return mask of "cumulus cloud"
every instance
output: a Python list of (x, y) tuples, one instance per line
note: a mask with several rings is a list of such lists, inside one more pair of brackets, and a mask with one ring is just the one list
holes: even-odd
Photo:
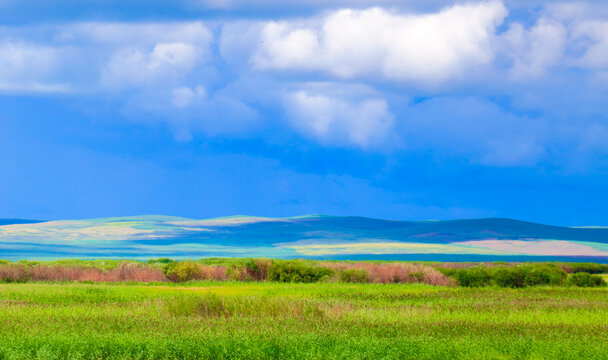
[[(544, 133), (554, 133), (560, 128), (579, 129), (574, 136), (561, 135), (566, 147), (577, 147), (589, 137), (588, 148), (599, 150), (601, 141), (588, 134), (604, 134), (606, 126), (605, 93), (608, 76), (608, 16), (580, 4), (552, 5), (539, 11), (524, 23), (517, 15), (507, 18), (507, 7), (498, 0), (462, 3), (440, 9), (444, 2), (434, 1), (412, 13), (394, 1), (395, 7), (369, 7), (370, 1), (347, 0), (325, 5), (315, 0), (307, 3), (325, 7), (326, 11), (306, 18), (294, 18), (292, 13), (267, 20), (239, 18), (207, 24), (197, 21), (155, 23), (93, 22), (0, 28), (0, 91), (5, 93), (70, 92), (73, 96), (93, 94), (120, 110), (129, 119), (144, 122), (162, 122), (172, 129), (177, 140), (188, 140), (200, 132), (206, 136), (262, 136), (271, 143), (274, 130), (294, 132), (328, 147), (429, 151), (466, 158), (475, 163), (505, 166), (533, 164), (545, 158), (553, 150)], [(239, 0), (210, 0), (209, 7), (230, 8), (250, 6)], [(557, 118), (553, 123), (537, 120), (545, 113)], [(589, 77), (605, 87), (589, 88)], [(214, 33), (216, 24), (221, 34), (216, 44)], [(565, 117), (578, 119), (562, 127)], [(267, 133), (256, 133), (261, 122)], [(406, 99), (419, 99), (409, 105)]]
[(59, 42), (78, 43), (82, 45), (93, 44), (106, 44), (112, 46), (152, 45), (158, 43), (182, 42), (204, 46), (209, 45), (214, 38), (208, 27), (199, 21), (185, 22), (143, 23), (109, 22), (92, 22), (67, 24), (56, 29), (55, 39)]
[(131, 24), (127, 23), (101, 23), (91, 22), (26, 27), (0, 28), (0, 87), (6, 90), (25, 93), (34, 92), (70, 91), (74, 93), (86, 93), (97, 92), (104, 88), (109, 88), (113, 91), (131, 88), (156, 86), (168, 84), (174, 85), (183, 80), (184, 76), (208, 60), (213, 37), (209, 29), (200, 22)]
[(207, 98), (207, 94), (205, 88), (201, 86), (197, 86), (193, 89), (188, 87), (182, 87), (173, 89), (172, 93), (171, 102), (174, 107), (179, 108), (183, 108), (187, 107), (196, 102), (203, 101)]
[(155, 122), (162, 122), (167, 123), (178, 141), (190, 141), (196, 133), (203, 133), (210, 137), (219, 135), (240, 137), (245, 136), (257, 126), (259, 118), (257, 111), (229, 91), (221, 90), (210, 94), (201, 84), (192, 87), (184, 86), (169, 89), (160, 88), (136, 93), (128, 98), (124, 106), (124, 114), (135, 121), (144, 123)]
[(260, 69), (299, 70), (320, 70), (342, 78), (379, 75), (391, 80), (434, 84), (461, 76), (465, 70), (477, 66), (490, 64), (493, 58), (491, 43), (497, 27), (502, 23), (508, 12), (501, 2), (493, 1), (474, 4), (456, 5), (433, 14), (415, 15), (405, 15), (379, 8), (360, 10), (347, 9), (331, 12), (321, 17), (300, 21), (269, 22), (262, 28), (260, 36), (261, 45), (252, 57), (253, 64)]
[(291, 125), (298, 131), (308, 137), (327, 145), (347, 145), (368, 148), (386, 147), (387, 143), (391, 143), (390, 133), (394, 123), (394, 117), (391, 113), (385, 100), (380, 98), (350, 98), (333, 94), (329, 92), (311, 89), (294, 91), (288, 94), (284, 100)]
[[(209, 66), (213, 36), (208, 27), (199, 22), (154, 23), (113, 23), (93, 22), (0, 29), (0, 91), (18, 93), (70, 91), (73, 95), (84, 94), (94, 94), (118, 108), (123, 108), (123, 114), (137, 121), (143, 121), (142, 113), (152, 121), (165, 121), (180, 140), (188, 140), (195, 131), (214, 134), (223, 132), (236, 133), (228, 123), (238, 128), (240, 119), (255, 117), (255, 112), (238, 100), (217, 90), (210, 97), (207, 93), (205, 71)], [(4, 41), (2, 30), (7, 35)]]
[(583, 67), (593, 69), (608, 69), (608, 21), (583, 21), (577, 24), (572, 35), (580, 40), (585, 41), (588, 45), (583, 54), (578, 61), (578, 64)]
[(57, 77), (57, 73), (60, 69), (60, 60), (63, 50), (38, 44), (6, 42), (0, 44), (0, 91), (13, 93), (16, 92), (40, 92), (44, 93), (63, 92), (69, 91), (69, 85), (62, 83), (62, 79)]
[(177, 42), (175, 43), (159, 43), (147, 52), (135, 49), (121, 49), (116, 52), (102, 71), (102, 84), (108, 87), (118, 87), (143, 86), (154, 83), (161, 82), (164, 84), (176, 80), (195, 67), (202, 57), (199, 51), (191, 44)]
[(567, 37), (567, 31), (563, 24), (551, 19), (545, 18), (540, 18), (532, 28), (526, 29), (519, 23), (512, 23), (508, 31), (502, 35), (503, 45), (506, 46), (506, 54), (513, 62), (510, 71), (510, 76), (516, 79), (526, 79), (538, 77), (544, 75), (549, 68), (559, 64), (564, 53)]
[(100, 64), (101, 70), (100, 80), (103, 86), (117, 89), (135, 87), (144, 87), (173, 84), (177, 83), (188, 73), (208, 59), (210, 55), (210, 46), (213, 41), (213, 37), (209, 29), (200, 22), (186, 22), (182, 23), (162, 23), (136, 24), (114, 23), (92, 23), (76, 24), (63, 28), (57, 35), (58, 40), (86, 47), (93, 45), (93, 50), (104, 63)]

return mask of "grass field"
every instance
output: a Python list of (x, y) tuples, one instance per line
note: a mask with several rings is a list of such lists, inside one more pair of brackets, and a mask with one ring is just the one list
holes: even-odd
[(46, 283), (0, 284), (0, 359), (304, 359), (608, 359), (608, 288), (532, 287), (522, 289), (438, 287), (421, 284), (354, 284), (336, 283), (290, 284), (263, 282), (198, 282), (183, 284), (119, 284)]

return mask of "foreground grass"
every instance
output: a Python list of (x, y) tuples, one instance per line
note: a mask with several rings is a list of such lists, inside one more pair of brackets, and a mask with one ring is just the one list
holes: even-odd
[(608, 344), (605, 340), (608, 330), (608, 288), (587, 289), (556, 287), (541, 287), (520, 289), (435, 287), (423, 285), (337, 284), (286, 284), (274, 283), (202, 282), (189, 284), (103, 284), (49, 283), (0, 284), (0, 359), (361, 359), (608, 359)]

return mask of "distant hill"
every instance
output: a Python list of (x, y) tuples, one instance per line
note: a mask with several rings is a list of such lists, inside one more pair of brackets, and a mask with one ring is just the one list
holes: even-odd
[(44, 222), (39, 220), (21, 219), (4, 219), (0, 218), (0, 226), (4, 225), (21, 224), (28, 224), (37, 223)]
[(162, 257), (191, 258), (225, 256), (246, 256), (288, 258), (299, 257), (334, 259), (397, 259), (454, 261), (463, 260), (548, 260), (553, 259), (608, 262), (608, 228), (598, 227), (577, 228), (545, 225), (509, 219), (496, 218), (441, 221), (398, 221), (359, 217), (346, 217), (315, 215), (286, 218), (270, 218), (247, 216), (238, 216), (200, 220), (176, 217), (148, 215), (142, 216), (41, 222), (30, 220), (0, 219), (0, 258), (20, 259), (79, 258), (139, 258)]

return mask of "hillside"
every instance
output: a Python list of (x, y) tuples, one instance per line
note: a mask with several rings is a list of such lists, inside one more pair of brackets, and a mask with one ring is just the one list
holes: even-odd
[(202, 220), (165, 216), (144, 216), (39, 222), (23, 220), (0, 220), (0, 258), (12, 259), (87, 258), (214, 257), (218, 256), (299, 257), (354, 259), (476, 260), (485, 259), (508, 260), (525, 259), (570, 258), (606, 262), (608, 258), (608, 228), (595, 227), (579, 228), (552, 226), (499, 218), (441, 221), (397, 221), (358, 217), (346, 217), (312, 215), (290, 218), (273, 218), (238, 216)]

